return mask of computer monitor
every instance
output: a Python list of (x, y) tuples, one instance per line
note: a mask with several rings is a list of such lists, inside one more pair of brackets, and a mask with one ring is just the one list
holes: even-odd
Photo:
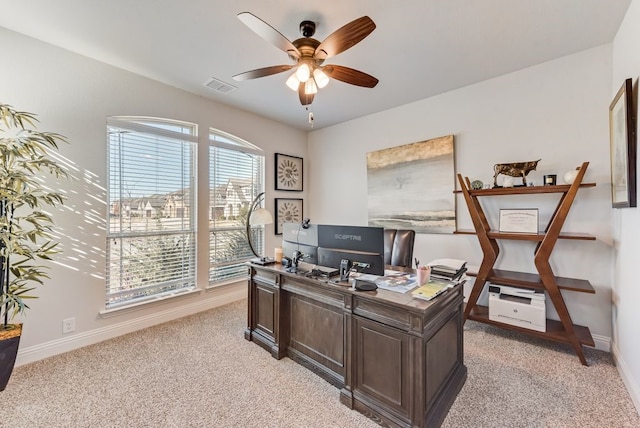
[(318, 225), (318, 239), (317, 264), (339, 270), (342, 260), (349, 260), (355, 269), (359, 272), (383, 276), (384, 272), (384, 229), (380, 227), (350, 226), (337, 225)]
[(384, 229), (380, 227), (306, 224), (306, 228), (300, 223), (283, 223), (283, 257), (293, 258), (294, 252), (298, 251), (303, 254), (302, 262), (339, 270), (343, 260), (348, 260), (356, 271), (380, 276), (384, 275)]
[(282, 246), (283, 250), (283, 256), (292, 259), (294, 258), (294, 254), (297, 250), (302, 253), (302, 258), (300, 261), (307, 263), (314, 264), (318, 264), (318, 247), (283, 240)]
[(344, 250), (331, 248), (318, 247), (317, 253), (318, 265), (336, 269), (340, 269), (343, 260), (347, 260), (350, 264), (351, 268), (358, 272), (382, 276), (384, 275), (384, 259), (383, 254)]
[(317, 256), (318, 236), (318, 225), (308, 224), (305, 229), (301, 223), (283, 223), (283, 240), (282, 245), (284, 257), (293, 258), (294, 251), (299, 251), (304, 255), (301, 261), (312, 264), (318, 264)]

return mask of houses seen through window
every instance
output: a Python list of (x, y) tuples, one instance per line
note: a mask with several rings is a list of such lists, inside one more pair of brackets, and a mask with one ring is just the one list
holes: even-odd
[[(209, 282), (213, 284), (243, 278), (246, 274), (246, 261), (253, 256), (247, 240), (245, 227), (249, 208), (254, 198), (264, 190), (264, 154), (259, 148), (247, 142), (218, 130), (210, 129), (209, 166), (209, 241), (210, 245)], [(251, 227), (252, 241), (257, 249), (264, 250), (264, 226)]]
[(140, 118), (110, 118), (108, 122), (108, 201), (106, 299), (107, 309), (148, 300), (171, 293), (193, 289), (195, 285), (196, 247), (195, 220), (196, 216), (195, 179), (197, 128), (194, 124), (174, 121)]
[[(208, 227), (198, 233), (196, 225), (197, 213), (197, 126), (190, 123), (152, 118), (113, 117), (108, 120), (108, 207), (107, 231), (106, 308), (111, 309), (156, 299), (196, 288), (196, 259), (209, 264), (208, 284), (217, 285), (244, 278), (246, 274), (246, 262), (253, 256), (247, 240), (245, 226), (249, 208), (254, 198), (264, 190), (264, 156), (261, 149), (241, 139), (214, 129), (209, 130), (209, 181), (201, 184), (208, 187), (209, 200), (201, 201), (208, 205)], [(251, 227), (252, 241), (257, 249), (264, 250), (264, 227)], [(207, 233), (209, 242), (208, 254), (197, 254), (197, 237), (204, 240)]]

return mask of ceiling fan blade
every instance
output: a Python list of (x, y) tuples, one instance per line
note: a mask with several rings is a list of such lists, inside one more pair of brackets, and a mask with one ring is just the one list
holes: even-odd
[(313, 101), (315, 94), (306, 94), (305, 89), (305, 83), (300, 83), (298, 90), (299, 97), (300, 101), (303, 106), (308, 105), (310, 105)]
[(279, 73), (284, 72), (291, 69), (294, 65), (277, 65), (253, 70), (238, 74), (233, 76), (233, 79), (237, 81), (243, 81), (267, 76)]
[(323, 60), (334, 56), (350, 48), (368, 36), (376, 27), (375, 23), (368, 16), (364, 16), (345, 25), (334, 32), (324, 39), (316, 49), (314, 56), (317, 59)]
[(363, 87), (372, 88), (376, 86), (378, 82), (378, 79), (368, 74), (348, 67), (336, 65), (329, 65), (321, 68), (330, 77), (346, 83)]
[(296, 47), (282, 34), (271, 26), (259, 18), (249, 12), (242, 12), (237, 15), (238, 17), (244, 24), (261, 37), (285, 52), (292, 57), (298, 59), (300, 58), (300, 53)]

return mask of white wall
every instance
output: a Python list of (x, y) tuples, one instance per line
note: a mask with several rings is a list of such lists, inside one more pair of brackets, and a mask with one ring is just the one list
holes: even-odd
[[(637, 306), (640, 301), (640, 288), (637, 277), (638, 254), (640, 250), (640, 213), (638, 208), (613, 209), (613, 240), (615, 249), (614, 256), (613, 290), (612, 294), (613, 308), (613, 343), (612, 350), (620, 371), (637, 408), (640, 412), (640, 335), (638, 331), (640, 316)], [(640, 73), (640, 52), (638, 48), (640, 39), (640, 0), (633, 0), (613, 43), (613, 76), (610, 97), (615, 95), (625, 79), (633, 78), (634, 108), (637, 118), (638, 96), (638, 77)], [(640, 170), (636, 162), (636, 172)], [(636, 123), (636, 136), (638, 128)]]
[[(596, 289), (596, 295), (563, 291), (573, 323), (590, 327), (598, 348), (608, 350), (611, 333), (611, 202), (609, 190), (608, 113), (611, 91), (611, 45), (606, 45), (457, 90), (311, 133), (309, 139), (310, 181), (310, 215), (313, 223), (339, 223), (367, 225), (366, 152), (451, 134), (455, 136), (456, 170), (465, 176), (491, 183), (494, 163), (542, 159), (537, 169), (527, 177), (540, 185), (544, 174), (557, 173), (560, 181), (564, 173), (586, 161), (590, 162), (585, 181), (598, 183), (596, 187), (580, 190), (563, 231), (592, 233), (597, 241), (559, 241), (550, 261), (557, 275), (588, 279)], [(441, 257), (465, 258), (471, 265), (480, 265), (482, 253), (474, 235), (419, 234), (416, 239), (414, 254), (424, 262)], [(506, 242), (499, 263), (502, 268), (536, 272), (532, 260), (534, 244), (525, 242)], [(540, 217), (546, 222), (552, 213), (559, 195), (544, 195), (525, 198), (511, 196), (486, 201), (493, 210), (521, 205), (540, 208)], [(473, 229), (468, 212), (462, 197), (457, 195), (458, 228)], [(558, 317), (551, 309), (550, 316)]]
[[(1, 101), (40, 115), (40, 129), (65, 134), (72, 143), (61, 150), (74, 169), (75, 180), (65, 185), (70, 197), (65, 207), (55, 214), (64, 253), (51, 272), (52, 279), (38, 293), (26, 318), (18, 365), (239, 298), (245, 293), (245, 282), (191, 298), (174, 301), (104, 319), (97, 314), (104, 306), (106, 146), (105, 119), (111, 115), (147, 115), (198, 122), (201, 132), (211, 125), (261, 146), (267, 154), (267, 208), (273, 209), (273, 170), (273, 152), (281, 152), (305, 158), (305, 213), (316, 223), (367, 224), (366, 152), (454, 133), (456, 140), (456, 170), (466, 176), (490, 182), (493, 163), (542, 158), (539, 169), (529, 176), (538, 184), (545, 173), (561, 174), (586, 160), (591, 163), (585, 180), (598, 183), (597, 188), (581, 190), (564, 230), (595, 234), (597, 242), (559, 241), (551, 262), (557, 274), (589, 279), (597, 290), (595, 295), (563, 292), (575, 323), (589, 326), (599, 347), (607, 350), (609, 342), (629, 391), (640, 409), (640, 336), (636, 333), (640, 318), (635, 307), (640, 295), (634, 276), (640, 224), (637, 209), (610, 209), (607, 107), (624, 78), (633, 77), (636, 100), (640, 59), (637, 43), (640, 38), (640, 0), (633, 1), (612, 47), (604, 46), (374, 115), (310, 133), (306, 150), (304, 133), (242, 111), (236, 110), (88, 59), (0, 28), (0, 44), (3, 48), (0, 81)], [(415, 254), (423, 260), (446, 256), (464, 258), (477, 265), (481, 260), (480, 247), (471, 235), (418, 235)], [(500, 262), (508, 268), (534, 271), (530, 258), (532, 249), (525, 242), (508, 245)], [(517, 202), (536, 205), (547, 218), (555, 204), (547, 197)], [(460, 228), (472, 227), (464, 201), (458, 196), (458, 218)], [(62, 336), (61, 319), (76, 316), (77, 333)], [(277, 243), (271, 225), (267, 231), (267, 252)], [(206, 161), (206, 146), (201, 145), (200, 162)], [(206, 262), (197, 269), (203, 280)]]
[[(202, 136), (199, 151), (199, 164), (207, 165), (207, 128), (214, 127), (247, 140), (266, 151), (267, 208), (274, 210), (273, 152), (281, 152), (306, 158), (306, 133), (153, 81), (0, 28), (0, 45), (2, 49), (2, 65), (0, 69), (0, 95), (3, 101), (19, 109), (37, 113), (41, 121), (38, 130), (57, 132), (68, 137), (70, 144), (62, 147), (61, 153), (69, 162), (75, 180), (62, 184), (69, 197), (64, 207), (54, 213), (56, 231), (60, 236), (62, 253), (50, 273), (52, 279), (36, 292), (40, 298), (30, 302), (31, 309), (27, 314), (17, 364), (21, 364), (231, 301), (246, 296), (246, 281), (217, 290), (203, 292), (193, 297), (178, 299), (104, 318), (98, 314), (104, 307), (105, 294), (106, 154), (106, 117), (113, 115), (142, 115), (184, 120), (197, 123)], [(207, 206), (201, 203), (198, 207), (200, 250), (207, 249)], [(198, 286), (207, 287), (207, 258), (204, 252), (198, 262)], [(76, 317), (77, 330), (75, 334), (62, 335), (62, 319)], [(267, 229), (267, 250), (271, 255), (277, 239), (272, 224)], [(208, 182), (206, 166), (198, 178), (201, 185)], [(199, 191), (200, 201), (208, 198), (206, 186), (200, 186)]]

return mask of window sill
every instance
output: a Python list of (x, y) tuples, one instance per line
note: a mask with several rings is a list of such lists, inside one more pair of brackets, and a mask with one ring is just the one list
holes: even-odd
[(196, 288), (188, 290), (170, 293), (152, 297), (147, 300), (136, 302), (138, 303), (127, 304), (109, 309), (105, 309), (99, 312), (100, 318), (109, 318), (124, 314), (138, 311), (152, 307), (161, 305), (168, 301), (174, 301), (194, 296), (200, 294), (203, 290)]
[(218, 290), (224, 288), (231, 286), (235, 286), (241, 284), (247, 284), (247, 280), (246, 276), (241, 278), (235, 278), (227, 280), (215, 282), (210, 282), (208, 286), (206, 287), (206, 291)]

